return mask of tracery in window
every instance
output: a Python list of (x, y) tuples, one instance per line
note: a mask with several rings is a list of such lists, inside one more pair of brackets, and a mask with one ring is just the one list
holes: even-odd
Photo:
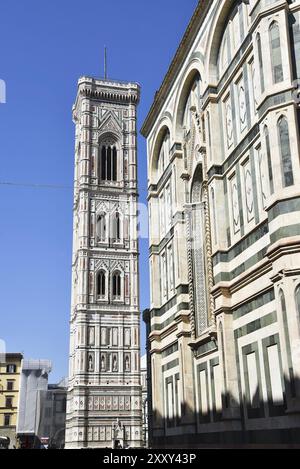
[(118, 179), (118, 153), (115, 140), (111, 139), (106, 139), (108, 140), (103, 141), (101, 145), (100, 156), (100, 173), (102, 181), (111, 181), (116, 182)]

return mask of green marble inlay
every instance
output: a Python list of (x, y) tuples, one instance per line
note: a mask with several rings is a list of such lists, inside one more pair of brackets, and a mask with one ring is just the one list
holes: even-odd
[(151, 331), (158, 331), (162, 330), (172, 323), (175, 319), (176, 314), (174, 314), (168, 319), (164, 322), (160, 324), (152, 324), (151, 327)]
[(178, 343), (176, 343), (169, 347), (161, 353), (162, 358), (165, 358), (170, 355), (178, 351)]
[(217, 346), (215, 342), (214, 341), (210, 341), (200, 346), (199, 347), (197, 350), (196, 355), (197, 353), (197, 357), (201, 357), (200, 356), (217, 350)]
[(269, 227), (267, 222), (265, 222), (259, 226), (245, 238), (239, 242), (227, 252), (220, 252), (216, 253), (213, 257), (213, 266), (215, 267), (218, 263), (223, 262), (229, 262), (236, 258), (236, 257), (244, 252), (244, 251), (262, 238), (269, 233)]
[(275, 310), (274, 312), (273, 312), (246, 325), (235, 330), (234, 333), (235, 339), (238, 339), (246, 335), (248, 335), (256, 331), (266, 327), (277, 322), (277, 314)]
[(267, 247), (262, 250), (253, 256), (251, 257), (241, 264), (231, 272), (222, 272), (214, 276), (215, 283), (218, 283), (222, 281), (230, 281), (234, 279), (238, 276), (245, 272), (250, 268), (265, 258), (267, 251)]
[(279, 228), (279, 229), (270, 235), (270, 239), (272, 244), (283, 238), (286, 238), (300, 235), (300, 224), (294, 224), (296, 225), (291, 225)]
[(246, 315), (251, 313), (253, 311), (275, 300), (275, 295), (273, 287), (272, 290), (269, 291), (263, 294), (258, 295), (257, 297), (246, 303), (242, 306), (238, 308), (233, 311), (233, 319), (235, 320)]
[(268, 217), (270, 222), (277, 218), (278, 216), (283, 215), (289, 213), (300, 211), (300, 197), (295, 198), (278, 202), (275, 206), (270, 209), (268, 213)]
[(162, 367), (162, 371), (165, 372), (173, 368), (174, 368), (179, 365), (179, 359), (175, 359), (177, 360), (174, 360), (170, 362)]

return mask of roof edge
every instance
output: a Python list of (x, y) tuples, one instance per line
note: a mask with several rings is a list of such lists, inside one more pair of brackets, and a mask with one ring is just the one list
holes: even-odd
[(182, 39), (167, 72), (159, 89), (156, 93), (153, 103), (148, 113), (140, 131), (143, 136), (147, 139), (154, 121), (157, 117), (162, 108), (164, 95), (169, 92), (169, 91), (173, 85), (176, 78), (176, 74), (186, 58), (186, 55), (190, 49), (195, 38), (199, 30), (199, 27), (203, 21), (206, 15), (205, 15), (213, 2), (213, 0), (199, 0), (198, 4), (189, 23)]

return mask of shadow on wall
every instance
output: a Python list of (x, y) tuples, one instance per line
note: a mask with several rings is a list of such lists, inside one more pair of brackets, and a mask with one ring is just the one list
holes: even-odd
[[(168, 418), (163, 417), (154, 410), (149, 412), (149, 448), (174, 448), (187, 449), (211, 447), (224, 447), (228, 448), (249, 447), (283, 447), (300, 448), (300, 400), (295, 391), (300, 385), (300, 381), (296, 382), (285, 379), (285, 391), (282, 398), (272, 400), (271, 389), (267, 400), (263, 400), (260, 387), (241, 396), (241, 405), (233, 399), (231, 395), (222, 395), (222, 409), (217, 409), (216, 405), (204, 412), (199, 411), (195, 412), (184, 403), (181, 407), (181, 415)], [(201, 401), (197, 407), (201, 406)]]

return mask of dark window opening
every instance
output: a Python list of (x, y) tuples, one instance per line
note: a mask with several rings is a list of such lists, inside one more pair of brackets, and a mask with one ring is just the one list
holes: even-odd
[(97, 295), (102, 297), (105, 296), (106, 292), (106, 281), (105, 274), (102, 270), (98, 275), (97, 280)]
[(111, 181), (116, 182), (117, 180), (118, 167), (117, 164), (117, 148), (114, 146), (103, 146), (101, 150), (101, 179), (104, 181)]
[(113, 276), (113, 297), (116, 298), (120, 298), (121, 296), (121, 276), (119, 272), (116, 272)]

